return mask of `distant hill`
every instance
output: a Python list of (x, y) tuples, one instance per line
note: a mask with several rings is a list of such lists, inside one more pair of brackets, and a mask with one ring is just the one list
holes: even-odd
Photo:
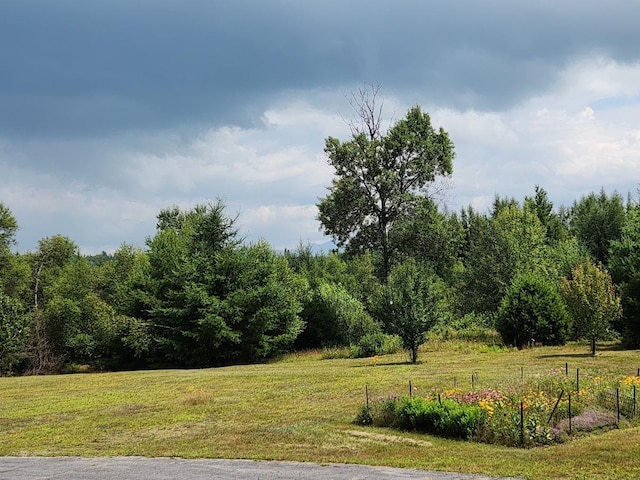
[[(338, 249), (337, 245), (333, 241), (328, 241), (323, 243), (306, 243), (302, 245), (306, 247), (308, 245), (311, 249), (312, 254), (317, 255), (325, 254), (326, 255), (330, 253), (334, 250)], [(280, 254), (284, 253), (286, 251), (294, 252), (299, 248), (297, 247), (294, 248), (282, 249), (276, 249), (275, 251)]]
[(338, 248), (336, 244), (335, 243), (331, 241), (327, 241), (327, 242), (320, 244), (312, 244), (310, 245), (313, 253), (316, 254), (328, 254), (332, 251), (337, 249)]

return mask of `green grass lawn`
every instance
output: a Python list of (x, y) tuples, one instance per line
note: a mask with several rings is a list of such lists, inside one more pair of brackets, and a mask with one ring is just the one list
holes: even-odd
[(407, 392), (411, 380), (415, 394), (454, 387), (470, 389), (472, 373), (481, 386), (495, 386), (521, 381), (521, 372), (528, 381), (553, 370), (563, 374), (567, 362), (572, 376), (578, 367), (584, 376), (595, 375), (617, 378), (635, 374), (640, 365), (640, 352), (604, 349), (591, 358), (586, 345), (537, 348), (521, 351), (483, 353), (472, 344), (426, 345), (416, 365), (407, 364), (405, 355), (381, 356), (375, 365), (372, 359), (322, 360), (320, 353), (289, 356), (269, 364), (198, 370), (172, 370), (29, 377), (0, 378), (0, 455), (52, 455), (107, 456), (123, 455), (261, 459), (356, 463), (534, 478), (640, 478), (640, 429), (636, 426), (571, 440), (565, 444), (526, 450), (450, 440), (418, 434), (355, 426), (352, 421), (365, 399), (365, 384), (372, 399)]

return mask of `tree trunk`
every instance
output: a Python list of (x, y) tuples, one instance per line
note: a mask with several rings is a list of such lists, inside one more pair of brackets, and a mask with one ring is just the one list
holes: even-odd
[(417, 364), (418, 351), (418, 347), (415, 346), (411, 348), (411, 362), (415, 364), (416, 362)]
[(596, 339), (594, 336), (591, 340), (591, 355), (594, 356), (595, 356), (596, 352)]

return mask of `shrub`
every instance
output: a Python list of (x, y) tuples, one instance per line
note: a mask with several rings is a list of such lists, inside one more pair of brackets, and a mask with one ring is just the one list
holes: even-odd
[(370, 405), (364, 405), (361, 409), (356, 418), (354, 422), (355, 424), (364, 426), (368, 426), (373, 424), (373, 417)]
[(480, 407), (475, 405), (461, 404), (451, 399), (437, 400), (430, 400), (420, 397), (405, 397), (397, 399), (391, 398), (376, 403), (371, 406), (363, 406), (356, 419), (356, 423), (363, 425), (372, 425), (384, 427), (391, 427), (433, 434), (450, 438), (468, 439), (474, 436), (483, 423), (486, 416), (485, 411)]
[(369, 357), (382, 354), (385, 343), (386, 338), (384, 334), (380, 332), (375, 333), (368, 333), (361, 337), (357, 344), (359, 357)]
[(395, 354), (403, 350), (402, 342), (401, 338), (397, 335), (385, 335), (385, 340), (384, 342), (382, 354), (387, 355)]
[(534, 341), (547, 345), (561, 345), (565, 343), (569, 321), (565, 306), (556, 288), (550, 283), (538, 275), (532, 274), (524, 274), (516, 278), (508, 290), (503, 300), (498, 313), (497, 329), (501, 335), (505, 344), (521, 348)]

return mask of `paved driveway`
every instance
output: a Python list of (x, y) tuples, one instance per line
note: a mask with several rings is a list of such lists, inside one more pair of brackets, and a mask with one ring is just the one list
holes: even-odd
[(294, 480), (387, 480), (395, 479), (416, 480), (487, 480), (494, 477), (452, 473), (447, 473), (380, 467), (335, 464), (323, 465), (309, 463), (205, 459), (191, 460), (167, 458), (118, 457), (84, 458), (72, 457), (0, 457), (0, 479), (5, 480), (55, 480), (59, 479), (72, 480), (169, 480), (178, 479), (201, 480), (221, 479), (230, 480), (273, 480), (277, 479)]

